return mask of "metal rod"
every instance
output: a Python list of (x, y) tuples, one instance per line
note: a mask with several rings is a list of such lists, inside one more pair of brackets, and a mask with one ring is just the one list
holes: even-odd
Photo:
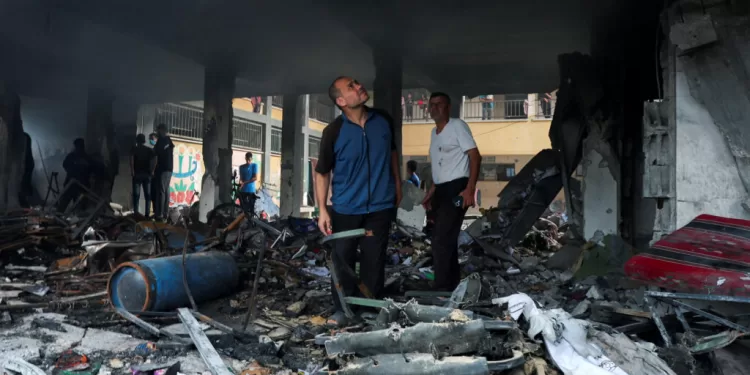
[(655, 301), (647, 296), (644, 299), (652, 313), (652, 318), (660, 333), (664, 341), (666, 347), (672, 347), (671, 339), (667, 330), (661, 318), (661, 316), (655, 308)]
[(263, 245), (260, 250), (257, 264), (256, 269), (251, 296), (248, 302), (248, 310), (244, 319), (242, 331), (246, 332), (249, 321), (255, 316), (256, 302), (258, 286), (260, 275), (262, 268), (264, 256), (267, 248), (267, 235), (265, 231), (263, 231)]
[(677, 306), (720, 324), (724, 325), (730, 328), (747, 333), (750, 333), (750, 328), (740, 325), (718, 316), (699, 309), (680, 301), (675, 300), (671, 300), (666, 302), (674, 304)]
[(677, 307), (675, 310), (676, 315), (678, 319), (682, 325), (685, 332), (691, 333), (692, 332), (691, 328), (684, 315), (684, 309), (681, 307)]
[(654, 291), (646, 291), (645, 295), (653, 297), (695, 300), (716, 301), (727, 302), (750, 303), (750, 297), (741, 297), (721, 295), (707, 294), (699, 294), (677, 293)]

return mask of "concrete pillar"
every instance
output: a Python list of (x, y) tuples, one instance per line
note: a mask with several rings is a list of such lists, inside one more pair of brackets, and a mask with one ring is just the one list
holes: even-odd
[(285, 95), (284, 100), (282, 127), (282, 135), (280, 203), (280, 217), (300, 216), (303, 203), (305, 190), (303, 184), (306, 178), (305, 173), (308, 158), (306, 153), (308, 136), (304, 130), (308, 123), (309, 101), (309, 95)]
[(537, 117), (537, 113), (541, 110), (540, 105), (542, 98), (537, 94), (528, 94), (527, 99), (528, 107), (527, 111), (527, 115), (528, 119), (533, 119)]
[(583, 166), (583, 200), (584, 238), (589, 239), (593, 237), (596, 231), (601, 230), (605, 235), (619, 233), (620, 205), (620, 185), (613, 176), (609, 168), (608, 161), (595, 149), (584, 146), (584, 157), (581, 162)]
[(265, 99), (264, 111), (266, 116), (271, 117), (273, 112), (272, 108), (273, 104), (273, 97), (268, 95)]
[(309, 187), (310, 179), (309, 143), (310, 130), (309, 123), (309, 113), (311, 96), (308, 94), (305, 99), (306, 115), (302, 123), (303, 141), (302, 150), (303, 160), (302, 164), (303, 176), (302, 180), (303, 194), (302, 206), (311, 206), (313, 201), (309, 195), (313, 193)]
[(20, 189), (25, 151), (24, 133), (20, 113), (20, 98), (18, 94), (17, 85), (0, 82), (0, 200), (0, 214), (20, 207), (18, 196)]
[(462, 95), (460, 99), (460, 113), (459, 118), (464, 119), (465, 117), (465, 105), (466, 96), (464, 96)]
[(463, 96), (450, 93), (449, 95), (451, 98), (451, 117), (456, 118), (461, 118), (462, 102), (462, 100)]
[(374, 84), (374, 107), (380, 109), (384, 110), (392, 116), (394, 124), (396, 146), (399, 154), (399, 165), (402, 165), (402, 120), (403, 116), (401, 112), (402, 78), (402, 60), (400, 52), (396, 50), (383, 48), (374, 49), (374, 58), (376, 73)]
[(208, 212), (219, 204), (231, 201), (232, 149), (232, 131), (233, 113), (232, 102), (235, 86), (235, 75), (230, 71), (223, 69), (213, 69), (207, 68), (205, 72), (204, 91), (204, 135), (202, 152), (203, 152), (205, 172), (202, 181), (199, 214), (199, 219), (205, 222)]
[(94, 174), (92, 190), (103, 199), (110, 199), (115, 178), (119, 172), (120, 158), (116, 145), (113, 118), (113, 107), (114, 97), (110, 92), (97, 88), (89, 88), (87, 100), (87, 122), (85, 139), (86, 151), (94, 160), (103, 162), (104, 168), (103, 175)]
[(272, 133), (273, 126), (272, 125), (272, 95), (265, 98), (265, 106), (264, 104), (266, 119), (264, 126), (263, 158), (262, 171), (263, 184), (265, 185), (270, 181), (271, 169), (271, 155)]

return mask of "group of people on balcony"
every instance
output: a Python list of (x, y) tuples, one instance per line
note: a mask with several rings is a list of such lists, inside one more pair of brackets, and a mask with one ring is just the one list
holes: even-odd
[(416, 118), (426, 121), (429, 120), (428, 100), (425, 94), (422, 94), (417, 100), (409, 92), (405, 98), (402, 94), (401, 101), (402, 112), (404, 115), (404, 119), (407, 121), (414, 121), (415, 115), (415, 108), (416, 110)]

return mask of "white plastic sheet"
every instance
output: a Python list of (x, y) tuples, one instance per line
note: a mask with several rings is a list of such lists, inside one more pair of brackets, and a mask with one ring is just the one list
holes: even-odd
[(588, 322), (576, 319), (561, 309), (540, 310), (528, 295), (521, 293), (501, 298), (493, 299), (493, 303), (500, 305), (508, 304), (511, 315), (514, 320), (518, 320), (522, 314), (531, 324), (527, 335), (532, 338), (541, 333), (544, 339), (546, 348), (556, 365), (562, 370), (565, 375), (640, 375), (626, 373), (604, 354), (600, 348), (587, 340)]

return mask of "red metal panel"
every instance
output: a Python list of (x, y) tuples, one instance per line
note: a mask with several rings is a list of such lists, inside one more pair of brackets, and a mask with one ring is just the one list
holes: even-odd
[(630, 278), (677, 291), (742, 296), (750, 296), (750, 221), (707, 215), (700, 215), (684, 227), (658, 241), (647, 251), (631, 258), (625, 265), (625, 272)]

